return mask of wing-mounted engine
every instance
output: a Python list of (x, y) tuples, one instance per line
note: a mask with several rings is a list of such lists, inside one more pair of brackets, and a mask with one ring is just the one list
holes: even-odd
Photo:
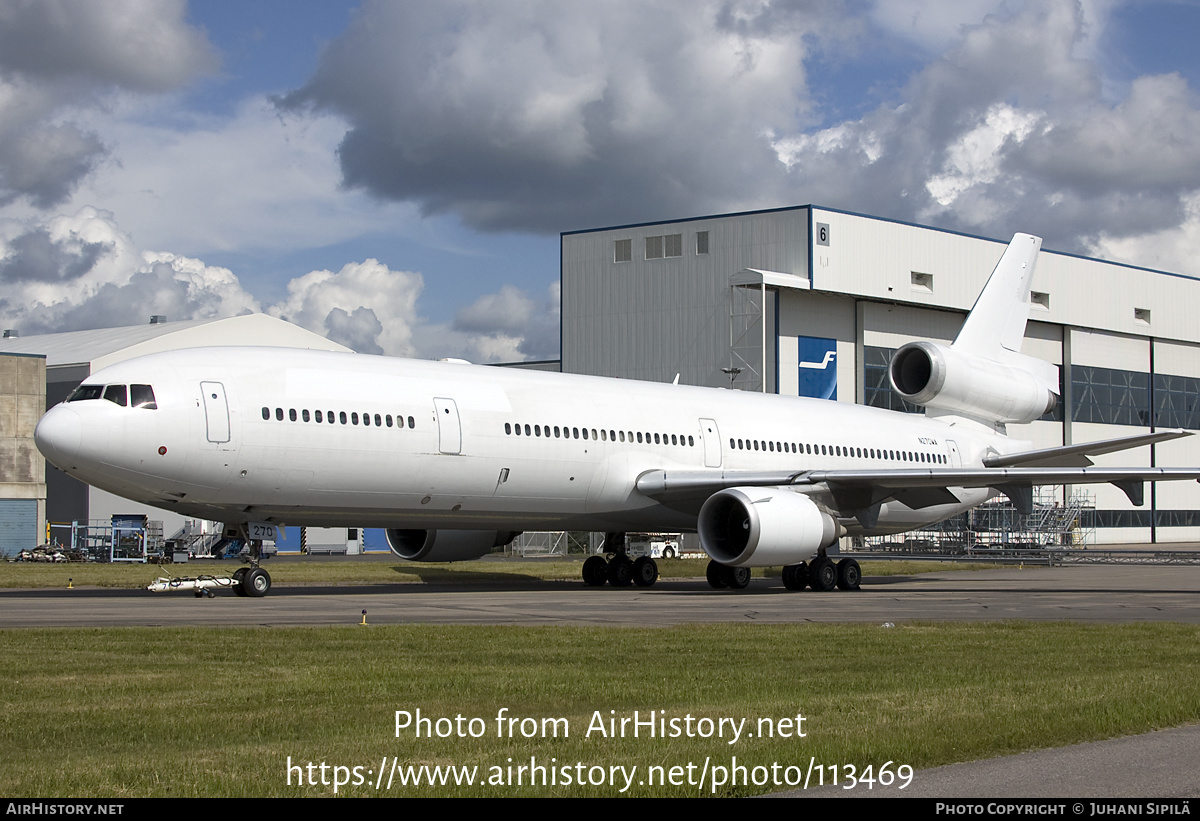
[(820, 549), (832, 545), (839, 535), (839, 526), (832, 516), (804, 494), (777, 487), (734, 487), (717, 492), (706, 501), (699, 514), (698, 529), (702, 546), (712, 559), (722, 564), (733, 566), (760, 566), (791, 565), (810, 560)]
[(394, 554), (409, 561), (432, 562), (448, 562), (478, 559), (495, 547), (509, 544), (520, 533), (511, 531), (420, 530), (388, 529), (385, 534), (389, 548)]
[[(1009, 354), (1010, 362), (1003, 362), (927, 341), (904, 344), (893, 356), (889, 368), (889, 375), (893, 389), (907, 401), (928, 408), (963, 414), (993, 422), (1022, 423), (1034, 421), (1057, 405), (1057, 382), (1050, 383), (1047, 376), (1058, 371), (1054, 366), (1016, 354)], [(1029, 360), (1030, 369), (1025, 368), (1020, 360)]]

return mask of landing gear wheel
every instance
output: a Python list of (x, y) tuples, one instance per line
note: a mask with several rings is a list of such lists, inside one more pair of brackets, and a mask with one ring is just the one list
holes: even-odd
[(244, 595), (251, 597), (261, 597), (266, 595), (271, 586), (270, 576), (266, 571), (257, 567), (247, 569), (246, 573), (242, 578), (239, 586)]
[(706, 569), (706, 578), (710, 586), (714, 589), (723, 589), (728, 585), (725, 576), (725, 566), (710, 559)]
[(633, 562), (632, 573), (633, 582), (639, 587), (651, 587), (657, 580), (659, 575), (657, 565), (652, 558), (644, 556)]
[(836, 589), (838, 578), (838, 569), (830, 559), (823, 557), (814, 560), (809, 567), (810, 585), (814, 591), (827, 592)]
[(589, 586), (597, 587), (602, 586), (607, 582), (609, 571), (608, 564), (602, 556), (594, 555), (585, 560), (582, 570), (582, 575), (584, 583)]
[(782, 577), (785, 587), (790, 590), (802, 590), (809, 585), (809, 568), (807, 564), (802, 562), (800, 564), (782, 567)]
[(852, 591), (860, 589), (861, 575), (861, 570), (857, 562), (853, 559), (845, 559), (837, 564), (837, 587), (842, 590)]
[(625, 555), (616, 555), (608, 564), (608, 579), (611, 585), (615, 587), (627, 587), (633, 582), (633, 563)]
[(236, 595), (241, 596), (246, 596), (247, 594), (242, 585), (242, 581), (250, 568), (246, 567), (241, 567), (233, 573), (232, 578), (234, 582), (233, 589)]
[(729, 588), (739, 590), (744, 589), (749, 585), (751, 576), (751, 570), (747, 567), (725, 567), (725, 578), (726, 584)]

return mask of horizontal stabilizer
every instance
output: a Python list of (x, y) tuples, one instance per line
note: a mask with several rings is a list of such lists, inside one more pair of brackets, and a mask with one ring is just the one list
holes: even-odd
[(1007, 454), (997, 454), (983, 458), (984, 466), (991, 467), (1025, 466), (1030, 467), (1087, 467), (1095, 464), (1087, 457), (1115, 452), (1192, 435), (1187, 431), (1180, 429), (1170, 430), (1080, 444)]

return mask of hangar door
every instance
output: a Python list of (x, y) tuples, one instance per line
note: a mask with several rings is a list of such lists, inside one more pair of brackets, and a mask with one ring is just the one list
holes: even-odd
[(21, 550), (31, 550), (41, 543), (37, 529), (37, 500), (18, 499), (16, 500), (0, 500), (0, 555), (13, 557)]

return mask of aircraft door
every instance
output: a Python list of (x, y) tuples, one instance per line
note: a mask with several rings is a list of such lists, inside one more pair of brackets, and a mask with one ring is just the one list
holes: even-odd
[(225, 443), (230, 441), (230, 425), (228, 405), (225, 390), (222, 383), (216, 382), (200, 382), (206, 419), (207, 441), (214, 443)]
[(954, 440), (946, 440), (950, 462), (950, 466), (956, 468), (962, 468), (962, 459), (957, 444)]
[(434, 398), (434, 404), (438, 421), (439, 441), (439, 451), (444, 454), (461, 454), (461, 424), (455, 400), (448, 398)]
[(722, 462), (721, 442), (716, 420), (701, 418), (700, 422), (704, 451), (705, 467), (720, 467)]

